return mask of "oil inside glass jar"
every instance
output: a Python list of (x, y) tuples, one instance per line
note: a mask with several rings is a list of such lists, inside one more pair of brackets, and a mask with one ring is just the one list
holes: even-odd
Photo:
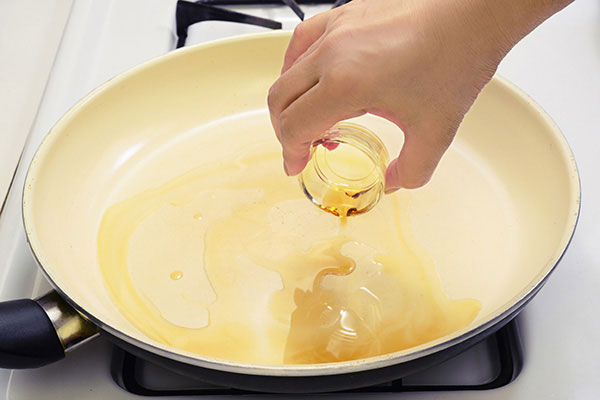
[(314, 142), (311, 149), (311, 158), (299, 178), (302, 189), (308, 198), (318, 207), (339, 217), (345, 217), (360, 214), (368, 211), (376, 205), (384, 190), (385, 171), (389, 158), (385, 146), (375, 134), (366, 128), (357, 124), (344, 122), (337, 124), (325, 133), (324, 138)]

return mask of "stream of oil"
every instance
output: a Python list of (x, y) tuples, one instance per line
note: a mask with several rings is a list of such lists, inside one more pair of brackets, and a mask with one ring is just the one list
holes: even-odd
[(387, 197), (370, 213), (342, 220), (318, 209), (308, 202), (294, 181), (281, 173), (279, 152), (249, 151), (245, 154), (210, 165), (203, 165), (159, 186), (111, 206), (102, 219), (98, 237), (98, 259), (104, 278), (117, 307), (133, 325), (150, 338), (168, 345), (208, 357), (263, 364), (298, 364), (331, 362), (363, 358), (406, 349), (446, 335), (469, 324), (480, 310), (480, 303), (472, 299), (452, 300), (444, 294), (433, 263), (412, 237), (408, 217), (411, 196), (404, 192)]

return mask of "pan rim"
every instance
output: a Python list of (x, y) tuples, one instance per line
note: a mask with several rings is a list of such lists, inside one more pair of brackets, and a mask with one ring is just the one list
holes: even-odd
[(209, 48), (235, 42), (265, 38), (289, 38), (292, 31), (281, 31), (242, 35), (179, 49), (140, 64), (110, 79), (89, 93), (69, 109), (50, 130), (37, 149), (29, 166), (23, 188), (22, 205), (22, 218), (28, 244), (35, 260), (43, 274), (60, 295), (77, 311), (104, 331), (122, 340), (154, 354), (190, 365), (221, 371), (254, 375), (283, 376), (291, 377), (337, 375), (381, 368), (410, 361), (430, 355), (454, 346), (483, 333), (496, 324), (522, 308), (544, 284), (564, 255), (573, 237), (580, 213), (581, 185), (577, 166), (571, 149), (566, 139), (556, 124), (546, 112), (524, 92), (505, 78), (497, 75), (489, 82), (497, 84), (520, 100), (525, 101), (534, 113), (543, 119), (555, 138), (562, 144), (561, 149), (568, 165), (571, 169), (570, 181), (574, 209), (570, 216), (561, 245), (541, 273), (526, 287), (501, 307), (485, 316), (476, 326), (468, 326), (436, 340), (408, 349), (383, 355), (356, 360), (331, 363), (296, 365), (268, 365), (247, 363), (208, 357), (180, 350), (155, 341), (146, 337), (144, 341), (102, 321), (102, 319), (79, 305), (77, 301), (62, 290), (60, 277), (52, 275), (50, 265), (42, 262), (43, 250), (34, 233), (34, 222), (29, 206), (38, 164), (52, 144), (55, 138), (60, 136), (61, 129), (77, 111), (111, 85), (122, 81), (138, 72), (187, 54)]

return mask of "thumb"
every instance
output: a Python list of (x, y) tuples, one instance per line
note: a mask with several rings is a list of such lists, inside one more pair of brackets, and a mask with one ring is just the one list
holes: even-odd
[(456, 132), (456, 128), (444, 130), (433, 130), (411, 131), (405, 134), (405, 141), (398, 157), (391, 162), (388, 167), (386, 173), (386, 187), (385, 192), (389, 194), (401, 188), (412, 189), (418, 188), (426, 184), (431, 178), (440, 160), (452, 141)]

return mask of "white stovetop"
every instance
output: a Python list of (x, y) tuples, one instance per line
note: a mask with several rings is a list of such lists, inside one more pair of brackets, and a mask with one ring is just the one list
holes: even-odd
[[(551, 115), (563, 131), (573, 150), (580, 170), (583, 193), (579, 226), (568, 251), (547, 284), (526, 308), (520, 321), (525, 352), (524, 369), (517, 380), (504, 388), (486, 392), (385, 394), (369, 397), (424, 399), (527, 399), (535, 398), (595, 399), (600, 391), (600, 325), (598, 314), (600, 307), (600, 249), (597, 242), (600, 237), (600, 74), (600, 3), (596, 0), (577, 0), (563, 12), (553, 17), (520, 43), (501, 64), (499, 72), (522, 88)], [(173, 46), (174, 0), (116, 0), (97, 2), (90, 0), (55, 0), (56, 7), (48, 7), (37, 17), (49, 26), (63, 24), (65, 20), (60, 11), (73, 3), (70, 14), (37, 115), (31, 112), (37, 105), (35, 92), (23, 108), (34, 121), (20, 167), (0, 218), (0, 301), (40, 293), (47, 287), (28, 252), (19, 213), (20, 193), (26, 167), (39, 141), (58, 118), (81, 97), (108, 78), (138, 63), (168, 51)], [(19, 371), (0, 370), (0, 399), (62, 399), (66, 398), (115, 399), (133, 399), (138, 397), (125, 393), (111, 381), (109, 367), (109, 345), (101, 338), (73, 352), (62, 362), (35, 370)], [(0, 176), (13, 176), (15, 159), (0, 157)], [(24, 140), (25, 136), (14, 138), (0, 131), (0, 156), (7, 146)], [(0, 118), (28, 119), (18, 112), (0, 114)], [(0, 13), (0, 27), (8, 23), (6, 13)], [(5, 42), (0, 41), (0, 57), (5, 57)], [(27, 128), (13, 134), (27, 135)], [(30, 7), (34, 2), (25, 2), (21, 7)], [(54, 38), (62, 27), (52, 30)], [(5, 198), (0, 190), (0, 205)], [(2, 89), (0, 96), (8, 95)]]

